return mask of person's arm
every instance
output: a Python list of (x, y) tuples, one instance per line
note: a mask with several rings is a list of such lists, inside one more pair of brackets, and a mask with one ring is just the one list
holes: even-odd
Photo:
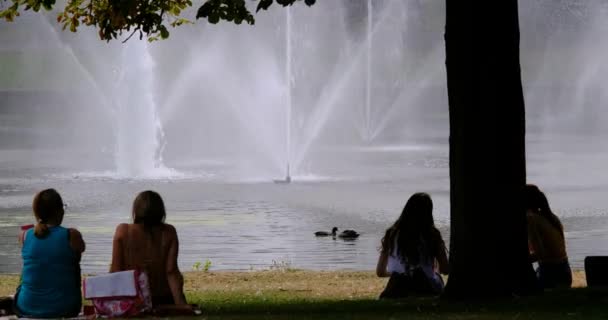
[(391, 274), (387, 271), (388, 257), (388, 253), (384, 251), (382, 251), (379, 257), (377, 264), (376, 271), (376, 275), (379, 277), (389, 277), (390, 275)]
[(85, 251), (86, 247), (86, 246), (81, 234), (78, 230), (70, 228), (71, 229), (68, 229), (69, 234), (70, 246), (78, 255), (79, 261), (81, 256)]
[(544, 252), (544, 248), (542, 238), (538, 229), (536, 218), (533, 213), (528, 213), (528, 217), (527, 221), (528, 225), (528, 243), (530, 254), (530, 261), (533, 263), (538, 261), (540, 256), (542, 256)]
[(126, 267), (124, 259), (124, 252), (123, 243), (126, 236), (128, 225), (126, 224), (119, 224), (116, 229), (113, 240), (112, 253), (112, 260), (110, 270), (111, 274), (113, 272), (125, 271)]
[(25, 239), (25, 234), (27, 231), (28, 230), (24, 230), (20, 231), (20, 232), (18, 236), (18, 241), (20, 246), (23, 246)]
[(448, 275), (450, 271), (449, 264), (449, 262), (447, 254), (447, 250), (445, 246), (446, 245), (443, 245), (436, 258), (439, 267), (439, 271), (441, 274)]
[(534, 263), (538, 261), (538, 256), (534, 247), (533, 243), (528, 238), (529, 257), (529, 261), (532, 263)]
[(26, 236), (27, 231), (30, 229), (34, 228), (35, 226), (34, 224), (31, 224), (27, 225), (21, 226), (21, 231), (18, 236), (18, 240), (20, 245), (23, 246)]
[(436, 264), (435, 267), (439, 267), (435, 270), (441, 274), (448, 275), (450, 271), (448, 255), (447, 249), (445, 243), (439, 230), (435, 229), (433, 233), (434, 241), (435, 245), (433, 251), (433, 256), (434, 254)]
[(170, 238), (169, 249), (167, 257), (166, 271), (167, 275), (168, 282), (176, 305), (180, 305), (187, 304), (183, 291), (183, 287), (184, 283), (183, 277), (178, 267), (177, 261), (178, 257), (179, 245), (177, 234), (175, 228), (170, 225), (166, 225), (170, 228), (169, 230)]

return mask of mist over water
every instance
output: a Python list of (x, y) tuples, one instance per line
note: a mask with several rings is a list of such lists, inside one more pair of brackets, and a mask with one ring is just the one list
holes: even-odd
[[(110, 252), (108, 248), (115, 225), (129, 220), (130, 204), (139, 190), (157, 189), (166, 200), (170, 223), (177, 225), (181, 242), (180, 263), (186, 270), (195, 262), (210, 258), (216, 268), (237, 269), (268, 265), (274, 260), (287, 260), (297, 267), (317, 269), (374, 269), (380, 236), (398, 215), (411, 192), (429, 191), (435, 202), (435, 218), (446, 238), (449, 227), (448, 113), (443, 34), (445, 17), (443, 1), (363, 0), (322, 1), (309, 8), (298, 4), (287, 10), (277, 7), (256, 16), (256, 26), (210, 25), (202, 22), (172, 30), (170, 40), (150, 43), (134, 37), (126, 43), (98, 41), (95, 30), (83, 28), (76, 34), (61, 31), (52, 15), (25, 14), (12, 24), (0, 23), (0, 236), (2, 240), (0, 271), (18, 271), (19, 253), (13, 236), (18, 225), (31, 223), (31, 200), (36, 190), (55, 186), (70, 205), (65, 223), (82, 230), (89, 248), (83, 262), (85, 271), (105, 271)], [(569, 254), (577, 266), (586, 254), (607, 254), (608, 231), (608, 171), (604, 169), (608, 159), (606, 94), (608, 10), (602, 1), (533, 0), (520, 2), (522, 72), (527, 108), (528, 180), (546, 190), (553, 208), (566, 224)], [(311, 237), (312, 232), (335, 226), (358, 229), (364, 235), (356, 242), (325, 242)], [(284, 178), (288, 162), (295, 183), (275, 186), (271, 179)]]

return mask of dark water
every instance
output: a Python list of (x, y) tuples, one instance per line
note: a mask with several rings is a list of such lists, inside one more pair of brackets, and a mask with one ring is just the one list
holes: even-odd
[[(104, 272), (109, 266), (113, 230), (118, 223), (129, 221), (131, 202), (138, 192), (147, 189), (157, 190), (164, 197), (168, 213), (168, 222), (176, 226), (180, 237), (180, 267), (187, 271), (197, 262), (211, 261), (213, 269), (235, 269), (244, 270), (266, 268), (275, 264), (287, 264), (293, 267), (311, 269), (374, 269), (379, 241), (385, 229), (397, 218), (404, 203), (414, 191), (427, 191), (434, 198), (436, 222), (447, 239), (449, 222), (447, 147), (446, 143), (430, 143), (422, 145), (332, 149), (323, 156), (324, 167), (315, 175), (302, 175), (289, 185), (277, 184), (264, 180), (225, 181), (221, 178), (199, 174), (209, 170), (205, 164), (172, 164), (185, 174), (179, 178), (150, 180), (113, 179), (111, 172), (87, 172), (73, 169), (74, 163), (66, 164), (66, 158), (87, 156), (72, 151), (67, 157), (52, 157), (57, 151), (0, 150), (0, 272), (19, 272), (20, 256), (16, 236), (20, 225), (32, 223), (31, 200), (36, 191), (50, 186), (58, 189), (69, 206), (63, 225), (79, 228), (88, 246), (82, 264), (84, 272)], [(585, 255), (608, 254), (608, 178), (604, 165), (608, 159), (608, 152), (588, 147), (575, 136), (549, 140), (537, 137), (529, 142), (529, 180), (544, 188), (555, 211), (562, 219), (565, 226), (569, 254), (574, 266), (580, 268)], [(313, 231), (328, 230), (333, 226), (355, 229), (363, 235), (354, 242), (313, 237)], [(34, 165), (26, 159), (45, 158), (46, 166)]]

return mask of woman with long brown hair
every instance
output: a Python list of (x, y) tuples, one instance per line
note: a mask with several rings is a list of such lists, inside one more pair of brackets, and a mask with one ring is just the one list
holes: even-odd
[(85, 249), (85, 244), (80, 233), (75, 229), (69, 229), (61, 226), (64, 216), (64, 203), (58, 192), (52, 188), (40, 192), (34, 197), (33, 208), (36, 224), (34, 228), (22, 232), (20, 239), (22, 246), (23, 267), (21, 281), (15, 296), (15, 305), (17, 313), (21, 316), (35, 318), (51, 318), (74, 317), (79, 314), (81, 307), (80, 262), (81, 256)]
[(449, 272), (446, 246), (439, 231), (435, 226), (432, 214), (433, 204), (430, 196), (425, 193), (415, 193), (408, 200), (399, 218), (387, 231), (381, 242), (381, 252), (378, 262), (376, 272), (379, 277), (390, 277), (386, 288), (380, 298), (397, 298), (406, 296), (410, 293), (425, 294), (438, 294), (443, 291), (444, 283), (438, 272), (445, 274)]
[(117, 226), (113, 241), (112, 262), (110, 272), (114, 272), (138, 269), (146, 272), (149, 279), (152, 302), (155, 307), (161, 305), (185, 305), (186, 301), (183, 291), (183, 278), (177, 264), (179, 245), (176, 230), (172, 225), (165, 223), (166, 214), (164, 203), (160, 195), (153, 191), (144, 191), (139, 194), (134, 201), (132, 211), (133, 224), (121, 224)]
[(570, 287), (572, 282), (572, 275), (566, 250), (565, 242), (564, 229), (560, 220), (552, 211), (550, 207), (546, 196), (536, 185), (527, 184), (524, 191), (527, 214), (529, 248), (532, 262), (538, 262), (537, 275), (540, 285), (544, 288), (550, 288), (559, 286)]

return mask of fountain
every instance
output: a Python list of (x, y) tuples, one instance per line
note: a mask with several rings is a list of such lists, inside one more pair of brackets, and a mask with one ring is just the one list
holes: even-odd
[(368, 0), (367, 5), (367, 41), (366, 80), (365, 115), (365, 126), (364, 139), (367, 143), (372, 140), (372, 136), (371, 131), (373, 130), (371, 120), (372, 88), (371, 78), (372, 80), (372, 64), (373, 34), (373, 9), (372, 0)]
[[(209, 25), (201, 21), (172, 30), (170, 39), (149, 44), (134, 37), (125, 44), (100, 42), (94, 30), (84, 27), (77, 33), (62, 32), (53, 17), (26, 12), (13, 24), (0, 22), (0, 193), (3, 237), (10, 240), (16, 227), (31, 218), (31, 196), (40, 188), (53, 187), (62, 192), (72, 209), (66, 222), (85, 233), (91, 248), (82, 263), (84, 272), (104, 272), (109, 258), (109, 247), (115, 226), (127, 219), (133, 195), (147, 188), (158, 190), (166, 200), (170, 221), (190, 240), (180, 255), (180, 267), (188, 268), (205, 254), (220, 268), (237, 269), (283, 257), (294, 258), (294, 267), (331, 269), (352, 266), (374, 268), (369, 263), (377, 254), (375, 237), (366, 237), (356, 246), (330, 248), (326, 255), (315, 255), (327, 243), (311, 241), (309, 230), (341, 220), (353, 223), (372, 234), (393, 220), (405, 195), (422, 190), (433, 193), (439, 227), (449, 228), (449, 126), (444, 53), (445, 1), (369, 0), (327, 0), (308, 8), (299, 1), (287, 10), (277, 5), (256, 16), (256, 26)], [(546, 189), (569, 224), (571, 248), (588, 248), (587, 243), (598, 243), (592, 250), (604, 250), (603, 238), (580, 238), (572, 235), (602, 233), (607, 206), (605, 176), (608, 90), (604, 89), (608, 66), (605, 58), (608, 8), (604, 0), (521, 0), (522, 73), (526, 104), (528, 178)], [(19, 246), (8, 240), (0, 269), (19, 273)], [(572, 260), (581, 265), (585, 252), (575, 252)], [(276, 177), (278, 183), (301, 182), (284, 188), (271, 182)], [(337, 253), (342, 262), (327, 261)]]
[(608, 29), (606, 22), (608, 7), (604, 1), (592, 0), (581, 2), (553, 2), (545, 0), (531, 2), (526, 8), (528, 14), (522, 16), (521, 26), (528, 32), (522, 32), (522, 69), (529, 126), (529, 131), (546, 138), (557, 133), (566, 133), (583, 134), (605, 132), (605, 105), (608, 100), (608, 96), (602, 85), (608, 71), (608, 65), (603, 58), (608, 47), (603, 39)]
[(291, 35), (292, 31), (291, 10), (291, 6), (286, 9), (286, 58), (286, 86), (287, 90), (286, 95), (287, 98), (286, 105), (287, 110), (286, 115), (286, 166), (285, 179), (280, 182), (289, 183), (291, 182), (290, 168), (291, 158), (291, 132), (292, 110), (292, 94), (291, 90), (292, 86), (292, 52)]
[[(120, 61), (120, 65), (115, 68), (104, 68), (111, 70), (112, 75), (104, 75), (98, 70), (92, 71), (95, 66), (83, 62), (72, 47), (73, 43), (62, 38), (63, 34), (51, 23), (47, 17), (40, 15), (40, 20), (51, 31), (54, 40), (59, 43), (70, 59), (78, 68), (90, 86), (89, 92), (99, 99), (102, 108), (112, 121), (115, 132), (115, 150), (114, 155), (115, 171), (105, 172), (98, 174), (121, 178), (154, 178), (175, 176), (178, 172), (165, 166), (162, 157), (164, 142), (164, 134), (161, 122), (158, 118), (154, 93), (155, 64), (148, 45), (147, 41), (134, 39), (123, 46), (114, 46), (106, 49), (113, 60)], [(92, 53), (97, 61), (102, 55)]]
[(162, 158), (164, 133), (162, 129), (162, 125), (157, 115), (154, 84), (154, 71), (155, 65), (146, 41), (134, 40), (126, 44), (122, 54), (120, 75), (115, 87), (115, 91), (120, 98), (116, 100), (118, 112), (116, 120), (118, 124), (117, 135), (116, 164), (118, 177), (150, 178), (171, 176), (172, 171), (164, 166)]
[[(378, 8), (374, 11), (371, 1), (367, 1), (367, 20), (364, 41), (348, 39), (350, 49), (339, 58), (326, 85), (321, 91), (308, 118), (308, 125), (304, 130), (304, 138), (299, 141), (292, 163), (295, 168), (299, 168), (313, 145), (325, 131), (333, 129), (336, 120), (352, 111), (352, 104), (357, 102), (357, 92), (362, 92), (362, 117), (356, 111), (353, 125), (360, 139), (348, 143), (369, 145), (377, 141), (389, 126), (399, 120), (399, 117), (387, 118), (388, 109), (398, 109), (404, 115), (419, 100), (404, 100), (400, 92), (408, 90), (404, 85), (404, 73), (401, 69), (407, 69), (410, 62), (400, 41), (406, 31), (396, 27), (404, 24), (403, 15), (407, 6), (401, 1), (392, 1), (374, 1)], [(429, 59), (428, 65), (435, 64), (430, 76), (437, 83), (440, 75), (436, 70), (441, 70), (441, 66), (435, 59)], [(418, 87), (418, 83), (413, 81), (411, 87)], [(375, 124), (378, 117), (381, 125)]]
[[(96, 39), (94, 31), (84, 28), (76, 34), (62, 33), (58, 26), (48, 27), (49, 16), (44, 18), (48, 28), (62, 45), (71, 62), (65, 69), (83, 75), (87, 83), (79, 88), (77, 94), (92, 112), (103, 116), (88, 129), (101, 137), (96, 141), (84, 141), (80, 144), (94, 150), (112, 150), (111, 167), (102, 162), (92, 174), (107, 177), (145, 179), (195, 175), (208, 172), (223, 180), (268, 181), (277, 176), (284, 182), (315, 174), (315, 164), (330, 156), (324, 151), (387, 144), (410, 131), (402, 125), (403, 119), (416, 119), (415, 110), (426, 101), (425, 87), (444, 85), (441, 43), (419, 55), (429, 57), (421, 62), (410, 57), (406, 42), (417, 34), (410, 34), (406, 14), (412, 5), (399, 0), (359, 0), (361, 8), (355, 10), (354, 24), (348, 25), (346, 17), (357, 1), (321, 1), (311, 8), (297, 4), (286, 9), (276, 6), (260, 15), (255, 26), (247, 27), (228, 24), (183, 26), (173, 31), (170, 40), (149, 44), (134, 37), (125, 44), (118, 42), (107, 44)], [(113, 133), (111, 145), (107, 142), (109, 133)]]
[[(407, 29), (402, 27), (408, 5), (399, 0), (363, 1), (367, 4), (364, 41), (360, 41), (352, 35), (346, 22), (335, 17), (345, 16), (349, 1), (319, 3), (311, 8), (295, 5), (286, 9), (277, 7), (258, 19), (255, 27), (251, 29), (228, 25), (196, 27), (195, 31), (187, 31), (190, 56), (182, 58), (192, 62), (180, 70), (175, 80), (168, 83), (168, 95), (159, 108), (159, 117), (170, 132), (177, 123), (189, 123), (189, 119), (178, 114), (195, 112), (202, 119), (211, 115), (223, 118), (223, 126), (204, 120), (205, 136), (225, 143), (221, 146), (210, 140), (200, 141), (201, 156), (212, 157), (240, 174), (252, 175), (251, 169), (255, 168), (254, 179), (260, 176), (284, 176), (286, 181), (301, 174), (317, 148), (334, 143), (345, 145), (362, 143), (366, 145), (380, 142), (384, 133), (394, 130), (401, 117), (424, 98), (422, 87), (426, 85), (443, 85), (441, 47), (438, 43), (428, 60), (421, 64), (409, 61), (401, 42)], [(181, 153), (169, 134), (167, 154)], [(421, 75), (423, 81), (405, 76), (401, 69)], [(226, 128), (226, 121), (235, 122), (236, 127)], [(199, 39), (206, 44), (200, 47), (193, 39)], [(236, 147), (231, 150), (226, 148), (225, 142)], [(247, 60), (242, 57), (238, 52), (247, 52)], [(181, 55), (176, 51), (169, 51), (168, 55)]]

